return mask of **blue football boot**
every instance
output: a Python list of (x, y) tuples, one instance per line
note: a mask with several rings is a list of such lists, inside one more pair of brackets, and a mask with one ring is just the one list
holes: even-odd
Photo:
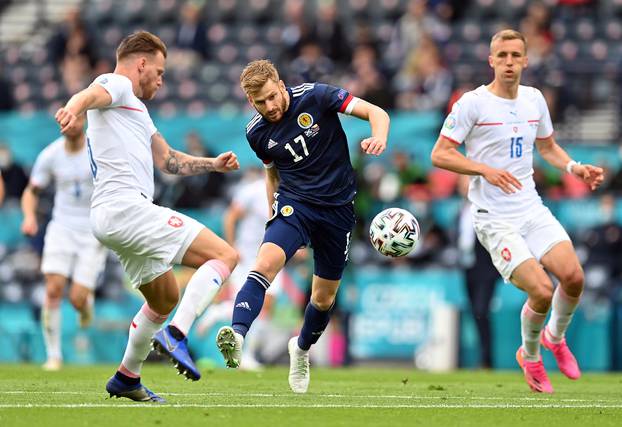
[(124, 397), (135, 401), (142, 402), (166, 403), (166, 400), (160, 397), (141, 384), (133, 385), (127, 385), (114, 376), (109, 379), (106, 385), (106, 391), (109, 393), (110, 397)]
[(168, 327), (164, 327), (155, 334), (152, 340), (152, 346), (158, 353), (169, 357), (180, 374), (191, 380), (196, 381), (200, 379), (201, 375), (189, 353), (187, 345), (187, 337), (182, 340), (177, 340), (170, 332)]

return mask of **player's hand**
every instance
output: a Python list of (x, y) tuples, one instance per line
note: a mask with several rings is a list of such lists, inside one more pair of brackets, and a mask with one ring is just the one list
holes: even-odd
[(61, 129), (61, 133), (65, 134), (69, 130), (76, 127), (78, 121), (77, 116), (70, 111), (66, 107), (62, 107), (58, 109), (55, 115), (55, 118)]
[(572, 166), (572, 173), (582, 179), (584, 182), (590, 186), (591, 190), (594, 190), (599, 187), (602, 183), (604, 179), (604, 171), (602, 168), (587, 164), (586, 165), (576, 164)]
[(521, 189), (522, 185), (519, 180), (515, 177), (509, 172), (504, 170), (492, 168), (487, 168), (485, 172), (481, 174), (489, 183), (498, 187), (507, 194), (512, 194)]
[(372, 154), (377, 156), (381, 154), (385, 150), (386, 146), (386, 140), (382, 140), (376, 137), (370, 137), (361, 141), (361, 147), (366, 154)]
[(222, 153), (215, 158), (214, 165), (216, 172), (227, 172), (240, 169), (239, 163), (236, 155), (231, 151), (227, 151), (229, 152)]
[(38, 230), (38, 225), (37, 221), (35, 217), (25, 216), (21, 226), (21, 229), (22, 233), (28, 236), (33, 236), (37, 234)]

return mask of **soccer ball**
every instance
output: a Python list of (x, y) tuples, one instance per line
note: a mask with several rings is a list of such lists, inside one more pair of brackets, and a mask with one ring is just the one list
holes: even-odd
[(369, 231), (370, 240), (375, 249), (384, 256), (401, 257), (410, 253), (415, 247), (420, 237), (420, 230), (419, 225), (415, 217), (409, 212), (403, 209), (397, 208), (388, 208), (377, 214), (371, 223)]

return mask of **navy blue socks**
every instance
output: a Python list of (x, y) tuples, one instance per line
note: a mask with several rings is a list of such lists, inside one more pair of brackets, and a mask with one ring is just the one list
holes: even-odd
[(237, 294), (235, 302), (232, 320), (232, 327), (235, 332), (245, 336), (253, 322), (261, 311), (264, 302), (265, 294), (271, 283), (261, 273), (251, 270), (246, 281), (241, 290)]
[(320, 311), (316, 306), (309, 302), (305, 310), (304, 321), (298, 340), (298, 345), (301, 350), (309, 350), (311, 346), (316, 343), (324, 331), (329, 322), (330, 316), (330, 312), (332, 308), (326, 311)]

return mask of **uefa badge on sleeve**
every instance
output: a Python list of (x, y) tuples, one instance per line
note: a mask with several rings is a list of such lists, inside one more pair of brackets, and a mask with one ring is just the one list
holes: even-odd
[(448, 130), (451, 130), (455, 128), (456, 124), (456, 120), (454, 116), (455, 115), (449, 115), (446, 119), (443, 125), (444, 128)]

